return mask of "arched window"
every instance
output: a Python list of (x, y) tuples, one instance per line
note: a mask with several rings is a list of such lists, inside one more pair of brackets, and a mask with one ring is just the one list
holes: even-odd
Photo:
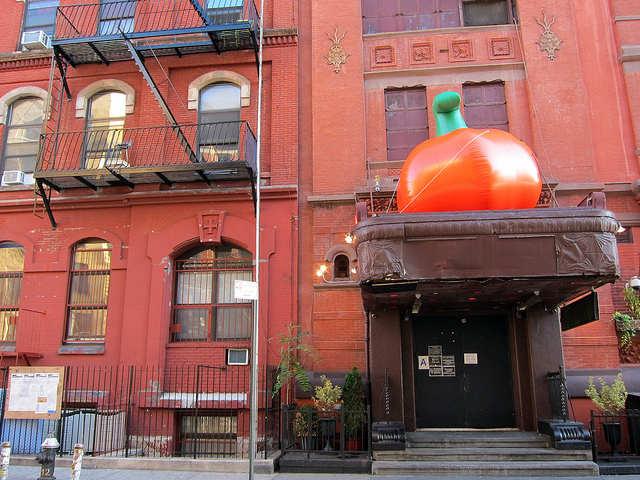
[(203, 88), (200, 92), (198, 115), (198, 145), (200, 158), (205, 162), (228, 161), (238, 160), (238, 149), (240, 126), (241, 90), (239, 86), (229, 83), (216, 83)]
[(39, 145), (39, 137), (42, 127), (44, 115), (44, 99), (36, 97), (18, 98), (10, 104), (7, 112), (2, 167), (3, 172), (17, 170), (27, 173), (33, 173), (37, 157)]
[(17, 243), (9, 242), (2, 242), (0, 245), (0, 342), (15, 342), (16, 338), (16, 328), (19, 312), (25, 253), (25, 248)]
[(123, 133), (126, 111), (126, 94), (118, 91), (102, 91), (90, 97), (87, 110), (86, 123), (87, 134), (85, 138), (85, 169), (102, 168), (106, 166), (119, 166), (123, 165), (122, 151)]
[(175, 261), (175, 291), (172, 315), (171, 341), (176, 342), (216, 341), (231, 340), (248, 340), (250, 336), (252, 313), (252, 306), (250, 300), (236, 299), (234, 295), (234, 280), (250, 281), (253, 277), (253, 263), (251, 253), (241, 248), (229, 245), (212, 247), (202, 246), (186, 253)]
[(351, 277), (350, 266), (350, 262), (348, 257), (343, 254), (339, 254), (334, 258), (333, 263), (333, 276), (334, 280), (347, 280)]
[(104, 342), (106, 330), (108, 297), (110, 282), (110, 273), (112, 244), (99, 239), (92, 239), (76, 244), (74, 248), (70, 273), (67, 324), (66, 341), (77, 341)]

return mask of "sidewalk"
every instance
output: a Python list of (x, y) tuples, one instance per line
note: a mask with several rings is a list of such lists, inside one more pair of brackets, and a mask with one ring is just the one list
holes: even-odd
[[(249, 473), (203, 472), (190, 472), (139, 470), (129, 470), (82, 468), (80, 480), (245, 480), (249, 478)], [(430, 480), (465, 480), (478, 477), (440, 476), (429, 476), (426, 471), (424, 476), (377, 476), (365, 474), (347, 474), (343, 475), (323, 474), (277, 473), (273, 474), (255, 475), (255, 480), (415, 480), (419, 479)], [(584, 480), (589, 478), (605, 480), (633, 480), (639, 477), (632, 475), (610, 476), (596, 477), (480, 477), (484, 480), (541, 480), (553, 478), (555, 480)], [(9, 465), (8, 480), (36, 480), (40, 475), (40, 466), (15, 466)], [(66, 468), (56, 468), (54, 474), (57, 479), (62, 480), (71, 479), (71, 471)]]

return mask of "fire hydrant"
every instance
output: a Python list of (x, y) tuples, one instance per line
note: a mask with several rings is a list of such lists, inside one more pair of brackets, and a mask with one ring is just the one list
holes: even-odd
[(56, 452), (60, 445), (53, 433), (49, 433), (46, 439), (41, 445), (42, 451), (36, 456), (36, 460), (42, 465), (41, 470), (41, 476), (36, 480), (55, 480), (56, 476), (53, 476), (55, 465), (55, 460)]

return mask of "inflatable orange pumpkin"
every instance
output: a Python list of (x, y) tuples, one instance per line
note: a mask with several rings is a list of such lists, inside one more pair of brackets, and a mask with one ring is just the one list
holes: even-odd
[(398, 186), (398, 206), (400, 212), (421, 212), (510, 209), (532, 208), (537, 204), (542, 188), (541, 176), (533, 153), (525, 144), (506, 131), (492, 129), (481, 130), (467, 128), (460, 111), (460, 95), (454, 92), (445, 92), (434, 99), (433, 109), (436, 115), (437, 136), (421, 143), (409, 154), (402, 169)]

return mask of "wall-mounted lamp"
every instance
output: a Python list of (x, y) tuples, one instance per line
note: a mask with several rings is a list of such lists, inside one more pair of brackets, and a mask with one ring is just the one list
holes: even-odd
[(345, 242), (349, 244), (353, 243), (355, 241), (355, 237), (353, 236), (352, 232), (349, 232), (345, 237)]
[(640, 291), (640, 278), (634, 275), (626, 285), (627, 288), (630, 288), (637, 292)]
[(421, 295), (420, 293), (416, 293), (415, 295), (415, 299), (414, 303), (412, 307), (412, 313), (417, 314), (419, 311), (422, 303), (421, 300)]
[(326, 282), (328, 282), (325, 276), (327, 269), (326, 265), (322, 264), (318, 270), (317, 270), (316, 274), (318, 277), (322, 277), (322, 279)]
[(618, 229), (617, 229), (616, 233), (622, 233), (627, 230), (626, 229), (619, 221), (617, 224), (618, 225)]

